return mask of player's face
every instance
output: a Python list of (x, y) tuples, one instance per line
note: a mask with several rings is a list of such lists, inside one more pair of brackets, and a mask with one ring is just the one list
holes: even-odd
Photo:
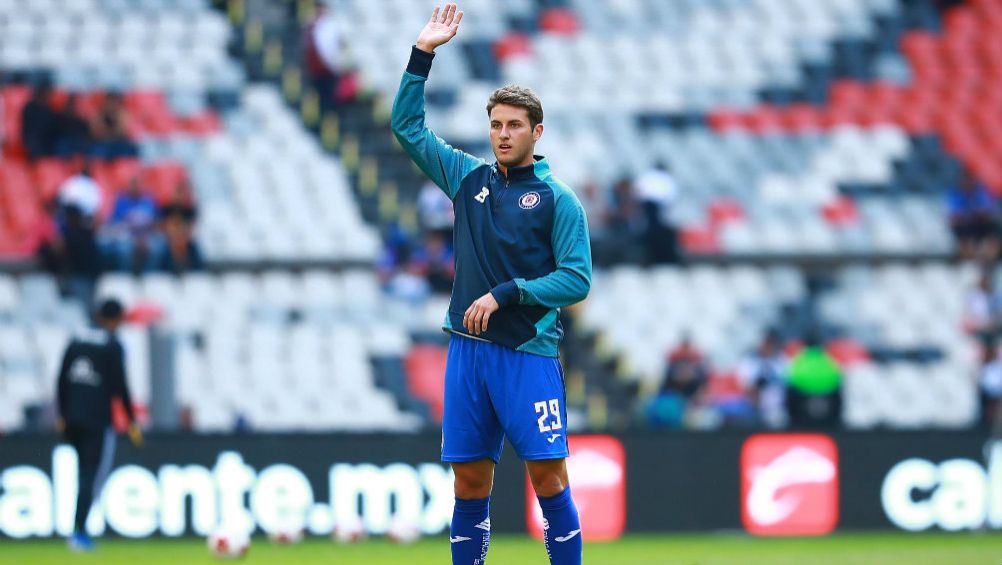
[(499, 164), (505, 167), (520, 166), (532, 164), (534, 144), (542, 134), (543, 124), (537, 124), (534, 128), (530, 126), (528, 111), (524, 108), (503, 104), (499, 104), (492, 109), (490, 116), (490, 137), (493, 151)]

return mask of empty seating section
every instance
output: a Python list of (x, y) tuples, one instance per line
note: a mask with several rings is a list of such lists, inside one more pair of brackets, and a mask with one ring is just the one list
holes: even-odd
[(244, 80), (241, 66), (228, 57), (226, 48), (232, 32), (223, 15), (208, 9), (208, 3), (203, 0), (185, 0), (174, 2), (103, 0), (2, 0), (0, 4), (0, 65), (7, 69), (52, 69), (59, 84), (74, 90), (110, 89), (115, 90), (154, 89), (175, 93), (200, 93), (209, 89), (232, 90), (239, 88)]
[(403, 357), (410, 346), (410, 338), (400, 316), (421, 320), (412, 313), (393, 312), (393, 304), (382, 302), (378, 282), (371, 271), (359, 270), (337, 274), (327, 271), (310, 271), (298, 276), (288, 271), (269, 271), (259, 275), (237, 272), (220, 275), (191, 274), (178, 278), (165, 275), (147, 275), (139, 279), (125, 275), (104, 276), (98, 294), (121, 296), (131, 307), (154, 306), (163, 312), (162, 324), (176, 336), (174, 363), (178, 403), (191, 409), (196, 431), (219, 431), (231, 429), (240, 414), (254, 430), (352, 429), (363, 430), (412, 430), (420, 427), (421, 418), (401, 411), (389, 392), (378, 387), (371, 362), (374, 357)]
[(939, 134), (949, 152), (957, 157), (997, 192), (1002, 191), (1002, 145), (995, 133), (1002, 124), (1002, 89), (999, 72), (1002, 55), (998, 38), (1002, 28), (1002, 5), (992, 0), (972, 0), (947, 12), (941, 34), (924, 30), (907, 33), (901, 40), (900, 47), (913, 73), (908, 83), (840, 81), (831, 87), (829, 105), (822, 107), (807, 106), (782, 108), (762, 107), (743, 114), (724, 110), (710, 118), (717, 129), (746, 128), (756, 130), (814, 131), (849, 124), (872, 126), (878, 124), (894, 124), (912, 134)]
[(202, 207), (201, 236), (208, 258), (223, 261), (283, 260), (371, 261), (377, 256), (380, 243), (377, 232), (363, 223), (349, 186), (347, 174), (338, 162), (322, 152), (317, 140), (306, 132), (296, 117), (282, 102), (276, 90), (272, 86), (256, 85), (244, 89), (241, 106), (227, 113), (225, 130), (207, 139), (204, 144), (179, 144), (150, 147), (150, 151), (161, 151), (185, 162), (199, 190)]
[(891, 266), (876, 269), (850, 267), (839, 273), (837, 289), (823, 298), (819, 305), (823, 318), (845, 329), (853, 336), (874, 348), (892, 348), (899, 351), (937, 352), (924, 361), (917, 362), (889, 359), (882, 365), (867, 360), (847, 365), (845, 386), (845, 420), (850, 426), (863, 428), (883, 425), (897, 428), (960, 427), (971, 425), (977, 415), (977, 389), (975, 383), (981, 360), (977, 342), (962, 332), (965, 294), (977, 281), (978, 272), (972, 268), (957, 269), (938, 264), (928, 264), (917, 267)]

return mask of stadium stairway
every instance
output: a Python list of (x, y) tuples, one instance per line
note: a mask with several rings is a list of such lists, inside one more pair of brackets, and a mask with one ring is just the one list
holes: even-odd
[(268, 2), (264, 0), (224, 0), (215, 2), (216, 7), (226, 12), (242, 41), (237, 42), (235, 50), (252, 80), (271, 82), (280, 86), (287, 103), (298, 112), (304, 125), (318, 136), (324, 148), (338, 154), (347, 171), (364, 220), (372, 225), (384, 227), (397, 223), (411, 230), (417, 228), (416, 198), (424, 179), (395, 141), (390, 130), (388, 101), (360, 86), (354, 98), (324, 107), (316, 90), (310, 84), (302, 69), (302, 49), (301, 30), (314, 17), (313, 2)]

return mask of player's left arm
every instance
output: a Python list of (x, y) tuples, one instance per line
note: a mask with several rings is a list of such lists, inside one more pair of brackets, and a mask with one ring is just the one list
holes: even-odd
[(475, 334), (483, 333), (486, 329), (491, 314), (503, 307), (513, 305), (537, 305), (552, 308), (564, 307), (582, 301), (587, 295), (591, 287), (592, 265), (589, 231), (585, 211), (574, 194), (568, 190), (556, 194), (553, 229), (551, 236), (551, 243), (556, 261), (556, 270), (532, 281), (519, 278), (499, 284), (488, 293), (475, 301), (464, 314), (464, 327)]
[(569, 306), (585, 299), (590, 289), (592, 274), (592, 262), (588, 224), (584, 209), (572, 191), (568, 190), (557, 193), (554, 204), (554, 217), (551, 243), (557, 267), (553, 272), (533, 280), (517, 279), (499, 285), (491, 291), (501, 307), (514, 304), (543, 306), (553, 308)]

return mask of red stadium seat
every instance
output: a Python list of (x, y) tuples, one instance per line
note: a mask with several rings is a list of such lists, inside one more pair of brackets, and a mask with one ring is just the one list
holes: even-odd
[(740, 379), (734, 372), (716, 372), (711, 374), (707, 382), (706, 393), (711, 402), (720, 402), (744, 397), (745, 391)]
[(25, 161), (11, 158), (0, 161), (0, 180), (3, 184), (0, 186), (6, 189), (8, 193), (20, 196), (35, 196), (34, 184), (32, 178), (30, 170)]
[(150, 326), (162, 319), (165, 313), (163, 306), (157, 303), (148, 301), (140, 301), (132, 306), (126, 313), (125, 318), (128, 323), (143, 326)]
[(858, 342), (850, 338), (841, 338), (830, 341), (826, 346), (826, 351), (833, 357), (840, 367), (845, 367), (868, 361), (870, 357), (866, 348)]
[(142, 173), (143, 166), (139, 159), (131, 158), (121, 158), (116, 160), (112, 163), (111, 178), (111, 186), (114, 190), (118, 191), (128, 186), (132, 179)]
[(100, 106), (104, 99), (105, 93), (100, 91), (93, 91), (95, 92), (83, 93), (78, 96), (77, 103), (78, 112), (86, 119), (93, 119), (99, 112)]
[(794, 104), (787, 108), (786, 112), (781, 117), (781, 121), (785, 129), (796, 132), (806, 132), (815, 131), (821, 129), (822, 119), (819, 108), (805, 104)]
[(165, 99), (160, 92), (152, 91), (134, 91), (125, 95), (124, 100), (125, 108), (130, 112), (141, 116), (155, 114), (160, 114), (169, 113), (169, 109)]
[(565, 35), (574, 35), (578, 33), (581, 27), (576, 15), (572, 10), (565, 8), (552, 8), (544, 11), (540, 16), (539, 21), (539, 27), (541, 31)]
[(38, 160), (34, 165), (34, 175), (38, 193), (42, 200), (47, 201), (55, 197), (62, 182), (73, 175), (73, 171), (68, 162), (60, 159), (50, 158)]
[(850, 198), (843, 196), (838, 196), (830, 202), (826, 204), (822, 207), (822, 215), (828, 223), (837, 226), (842, 226), (854, 224), (859, 221), (859, 213), (854, 201)]
[(710, 224), (713, 230), (717, 230), (726, 223), (743, 219), (745, 216), (744, 210), (739, 202), (732, 199), (723, 198), (715, 201), (709, 206), (708, 212)]
[(21, 112), (31, 96), (31, 88), (21, 85), (9, 85), (0, 90), (2, 94), (3, 114), (3, 128), (4, 154), (14, 158), (23, 158), (26, 154), (21, 142)]
[(709, 126), (715, 130), (724, 131), (740, 129), (747, 129), (745, 114), (741, 111), (734, 110), (726, 108), (720, 108), (712, 111), (707, 118)]
[(847, 107), (834, 106), (830, 106), (823, 109), (821, 115), (821, 123), (826, 127), (831, 128), (843, 125), (854, 123), (852, 110)]
[(782, 113), (778, 110), (768, 106), (761, 106), (746, 115), (748, 127), (753, 131), (761, 133), (770, 132), (777, 132), (783, 130)]
[(221, 128), (219, 117), (213, 112), (205, 112), (194, 116), (178, 119), (178, 125), (179, 129), (184, 132), (195, 135), (203, 135), (219, 131)]
[(433, 415), (437, 421), (441, 422), (444, 405), (444, 378), (447, 356), (447, 348), (439, 346), (425, 345), (419, 345), (412, 348), (405, 357), (404, 364), (407, 376), (409, 391), (415, 396), (429, 403)]
[(531, 39), (526, 35), (518, 33), (512, 33), (503, 37), (495, 42), (493, 48), (495, 57), (500, 61), (519, 56), (532, 56), (532, 46)]
[(175, 162), (162, 162), (155, 165), (143, 169), (141, 175), (141, 180), (145, 188), (149, 190), (157, 201), (161, 203), (166, 202), (172, 195), (179, 182), (186, 177), (186, 172), (182, 164)]
[(830, 104), (841, 108), (852, 109), (869, 104), (871, 101), (869, 98), (870, 93), (866, 85), (853, 81), (843, 80), (833, 82), (830, 92)]
[(691, 226), (682, 229), (680, 233), (682, 246), (689, 252), (696, 254), (714, 254), (719, 253), (720, 247), (718, 239), (715, 232), (710, 227)]

